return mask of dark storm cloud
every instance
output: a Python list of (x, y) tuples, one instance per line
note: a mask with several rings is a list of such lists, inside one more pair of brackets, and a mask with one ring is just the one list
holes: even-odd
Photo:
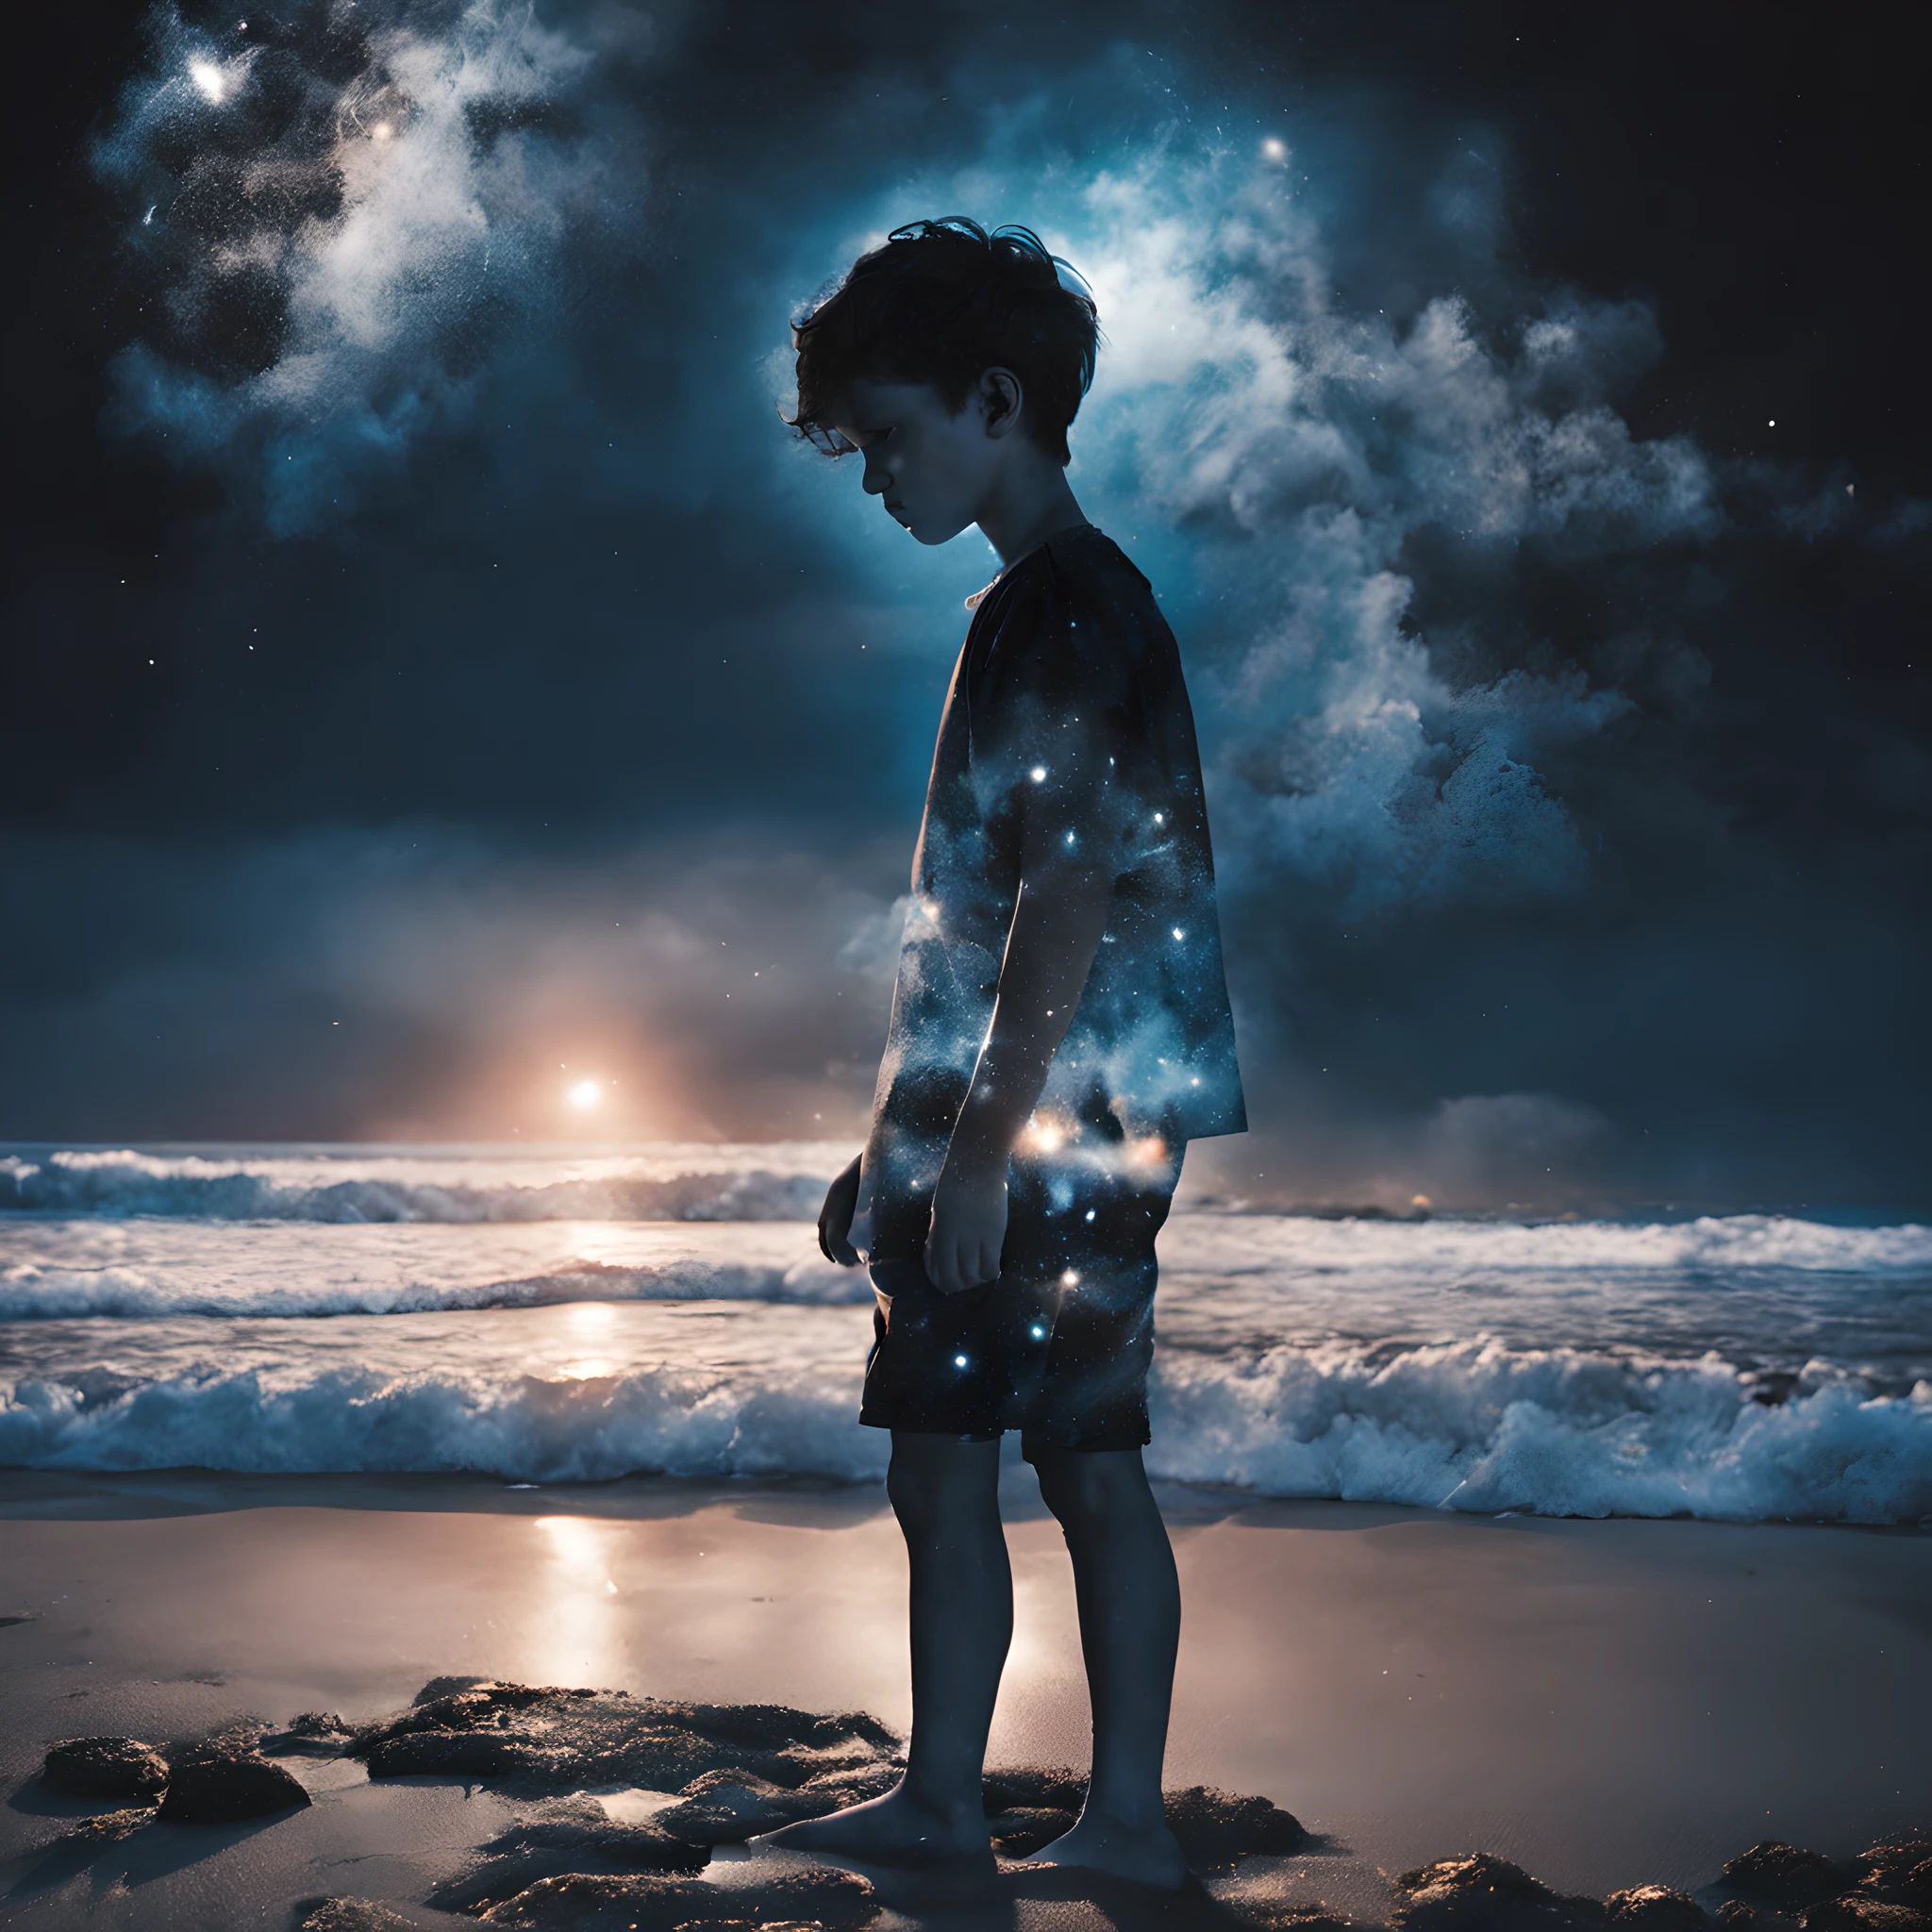
[[(1074, 434), (1076, 490), (1151, 575), (1184, 641), (1204, 730), (1245, 1060), (1261, 1134), (1206, 1153), (1235, 1193), (1352, 1199), (1555, 1200), (1624, 1191), (1872, 1198), (1909, 1187), (1924, 1142), (1903, 1073), (1924, 1054), (1909, 984), (1932, 779), (1909, 713), (1845, 684), (1896, 630), (1924, 541), (1915, 506), (1848, 464), (1739, 446), (1671, 397), (1723, 386), (1674, 360), (1671, 294), (1526, 261), (1524, 138), (1364, 40), (1339, 75), (1239, 14), (1034, 23), (1022, 56), (978, 13), (791, 15), (749, 8), (665, 19), (557, 6), (531, 15), (392, 5), (340, 54), (325, 10), (275, 28), (277, 66), (214, 27), (161, 14), (103, 146), (146, 308), (116, 347), (117, 425), (222, 487), (219, 509), (112, 573), (59, 558), (29, 597), (40, 634), (100, 654), (115, 701), (76, 704), (15, 762), (34, 777), (8, 884), (37, 940), (9, 962), (15, 1132), (503, 1132), (549, 1059), (599, 1051), (654, 1081), (657, 1131), (797, 1132), (858, 1118), (883, 1024), (887, 940), (960, 608), (992, 565), (977, 538), (922, 553), (779, 426), (786, 316), (894, 221), (953, 209), (1033, 223), (1094, 282), (1109, 343)], [(710, 963), (711, 942), (767, 961), (741, 989)], [(127, 755), (82, 783), (110, 712)], [(1565, 210), (1572, 189), (1542, 178), (1530, 209)]]

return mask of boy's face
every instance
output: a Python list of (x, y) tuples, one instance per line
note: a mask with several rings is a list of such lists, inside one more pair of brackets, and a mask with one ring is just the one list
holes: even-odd
[(941, 545), (976, 520), (1010, 454), (1013, 425), (1001, 414), (998, 394), (971, 393), (958, 415), (949, 412), (939, 391), (927, 384), (858, 379), (841, 400), (833, 427), (864, 457), (863, 491), (882, 498), (886, 510), (923, 544)]

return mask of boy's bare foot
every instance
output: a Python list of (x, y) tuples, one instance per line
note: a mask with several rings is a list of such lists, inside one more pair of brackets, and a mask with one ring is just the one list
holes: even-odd
[(1176, 1838), (1164, 1824), (1140, 1828), (1089, 1810), (1084, 1812), (1072, 1829), (1031, 1855), (1023, 1862), (1095, 1870), (1168, 1890), (1178, 1890), (1188, 1879), (1187, 1864)]
[(977, 1806), (955, 1818), (918, 1802), (902, 1784), (884, 1796), (815, 1819), (795, 1823), (750, 1840), (755, 1845), (890, 1866), (924, 1866), (978, 1857), (991, 1867), (990, 1838), (983, 1811)]

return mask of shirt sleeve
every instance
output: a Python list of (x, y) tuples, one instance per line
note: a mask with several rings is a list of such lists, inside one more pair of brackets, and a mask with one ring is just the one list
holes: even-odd
[(1053, 573), (1015, 596), (991, 641), (973, 705), (973, 778), (985, 824), (1018, 851), (1061, 858), (1073, 866), (1116, 877), (1123, 872), (1134, 807), (1136, 641), (1096, 599), (1085, 598)]

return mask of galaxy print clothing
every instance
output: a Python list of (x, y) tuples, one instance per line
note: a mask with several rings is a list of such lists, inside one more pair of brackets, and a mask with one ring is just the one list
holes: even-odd
[(907, 1259), (920, 1249), (949, 1138), (990, 1030), (1029, 827), (1038, 828), (1115, 880), (1108, 922), (1074, 1020), (1056, 1056), (1021, 1154), (1062, 1170), (1045, 1184), (1058, 1211), (1071, 1210), (1080, 1172), (1154, 1167), (1189, 1140), (1242, 1131), (1246, 1124), (1219, 939), (1212, 861), (1195, 734), (1175, 642), (1146, 580), (1109, 538), (1078, 525), (1020, 558), (980, 594), (946, 701), (933, 764), (853, 1239), (871, 1261)]
[[(1020, 1154), (1010, 1167), (1008, 1224), (998, 1279), (957, 1294), (941, 1293), (926, 1277), (922, 1257), (873, 1264), (876, 1305), (860, 1415), (863, 1424), (903, 1432), (990, 1441), (1010, 1427), (1022, 1431), (1022, 1454), (1033, 1461), (1041, 1450), (1120, 1451), (1140, 1449), (1150, 1441), (1146, 1383), (1153, 1356), (1157, 1236), (1167, 1218), (1182, 1158), (1176, 1146), (1163, 1159), (1114, 1168)], [(1072, 1202), (1056, 1198), (1071, 1184)]]

